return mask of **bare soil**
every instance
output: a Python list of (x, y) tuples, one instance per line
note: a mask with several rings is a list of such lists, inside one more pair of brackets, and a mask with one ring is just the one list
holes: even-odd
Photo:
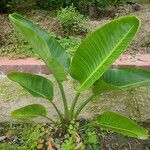
[[(109, 131), (109, 133), (105, 135), (101, 142), (101, 150), (150, 150), (150, 138), (149, 138), (146, 140), (141, 140), (133, 138), (129, 138), (115, 133), (110, 133)], [(150, 132), (150, 121), (149, 123), (145, 122), (143, 122), (143, 126), (149, 130)]]
[(141, 140), (139, 140), (137, 139), (124, 137), (117, 134), (109, 133), (110, 134), (106, 135), (102, 141), (101, 150), (150, 150), (150, 139), (146, 140), (147, 141)]
[[(135, 9), (136, 6), (127, 5), (125, 6), (120, 7), (116, 10), (117, 9), (111, 8), (111, 10), (107, 15), (107, 17), (100, 18), (96, 20), (90, 19), (87, 23), (90, 32), (101, 26), (105, 23), (108, 22), (114, 18), (116, 18), (123, 15), (134, 15), (140, 18), (142, 23), (140, 31), (134, 41), (129, 47), (125, 53), (128, 54), (133, 55), (141, 53), (143, 54), (150, 53), (150, 4), (144, 4), (140, 5), (137, 5), (138, 9)], [(59, 25), (56, 19), (56, 11), (51, 11), (53, 12), (37, 9), (39, 10), (31, 10), (25, 13), (21, 13), (34, 21), (38, 24), (44, 29), (49, 32), (54, 32), (58, 36), (65, 36), (64, 32)], [(9, 43), (13, 45), (13, 40), (10, 33), (14, 32), (14, 30), (8, 19), (8, 14), (0, 14), (0, 47), (4, 46)], [(80, 35), (80, 37), (84, 38), (86, 36), (84, 35)], [(14, 47), (15, 45), (17, 43), (14, 43)]]

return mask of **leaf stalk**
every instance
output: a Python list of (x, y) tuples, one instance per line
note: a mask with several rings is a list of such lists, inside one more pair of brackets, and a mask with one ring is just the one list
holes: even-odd
[(72, 119), (75, 107), (76, 107), (77, 102), (80, 95), (80, 93), (76, 93), (76, 94), (73, 100), (70, 111), (70, 115), (71, 119)]
[(64, 114), (66, 119), (68, 119), (69, 115), (68, 117), (69, 112), (68, 105), (66, 97), (62, 83), (58, 82), (58, 83), (60, 90), (63, 102), (64, 108)]
[(75, 119), (77, 119), (77, 118), (84, 107), (97, 95), (94, 94), (92, 95), (80, 105), (76, 112), (74, 116)]

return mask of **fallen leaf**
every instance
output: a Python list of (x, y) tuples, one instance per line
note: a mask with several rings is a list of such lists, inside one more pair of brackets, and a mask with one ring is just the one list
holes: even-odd
[(51, 142), (51, 138), (49, 138), (48, 142), (48, 146), (47, 150), (53, 150), (53, 148)]

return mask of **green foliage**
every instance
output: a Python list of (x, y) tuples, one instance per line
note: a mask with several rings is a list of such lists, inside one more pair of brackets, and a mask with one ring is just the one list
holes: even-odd
[(98, 116), (96, 119), (97, 124), (104, 129), (108, 130), (112, 130), (118, 133), (120, 133), (124, 135), (128, 135), (128, 136), (137, 138), (142, 139), (147, 139), (149, 135), (148, 136), (148, 131), (145, 130), (139, 126), (133, 121), (128, 118), (113, 112), (108, 111), (106, 112), (105, 112)]
[(1, 0), (0, 3), (1, 12), (3, 9), (3, 11), (8, 9), (7, 3), (8, 5), (9, 1), (7, 0)]
[(59, 8), (68, 6), (72, 4), (73, 2), (74, 4), (74, 0), (34, 0), (36, 1), (36, 5), (42, 9), (50, 10), (54, 10)]
[(80, 149), (78, 150), (92, 149), (96, 150), (100, 148), (101, 139), (102, 135), (103, 134), (99, 128), (94, 128), (93, 125), (92, 127), (88, 121), (87, 121), (83, 123), (79, 122), (75, 121), (77, 122), (72, 121), (69, 126), (68, 128), (68, 132), (65, 136), (65, 139), (62, 145), (62, 149), (65, 150)]
[(60, 0), (36, 0), (36, 5), (41, 8), (44, 9), (50, 10), (54, 10), (63, 6), (64, 5), (64, 1)]
[(77, 11), (73, 5), (70, 6), (65, 8), (62, 8), (59, 12), (58, 10), (57, 19), (58, 21), (63, 28), (66, 32), (82, 33), (83, 33), (87, 32), (86, 21), (87, 19)]
[(28, 9), (33, 7), (34, 3), (35, 0), (1, 0), (0, 3), (0, 11), (6, 12), (15, 11), (21, 10), (22, 8), (27, 10)]
[[(78, 116), (82, 110), (93, 98), (99, 94), (94, 93), (80, 104), (76, 106), (81, 93), (85, 90), (93, 85), (98, 79), (102, 78), (105, 72), (112, 76), (111, 79), (102, 79), (106, 82), (111, 82), (108, 84), (115, 84), (119, 85), (126, 84), (135, 84), (131, 87), (136, 87), (144, 85), (149, 85), (150, 82), (149, 77), (150, 71), (135, 70), (131, 70), (128, 72), (126, 72), (126, 77), (124, 77), (124, 73), (120, 70), (117, 76), (121, 78), (117, 80), (115, 76), (112, 72), (106, 72), (115, 60), (116, 60), (132, 41), (140, 26), (140, 22), (138, 18), (133, 16), (125, 16), (110, 22), (103, 26), (93, 33), (82, 42), (77, 49), (72, 59), (70, 69), (70, 73), (72, 77), (80, 82), (80, 86), (76, 89), (76, 94), (72, 102), (71, 107), (68, 105), (68, 101), (64, 91), (64, 88), (62, 82), (66, 79), (67, 75), (65, 71), (69, 69), (69, 58), (67, 54), (58, 41), (54, 38), (44, 31), (39, 27), (30, 21), (17, 14), (13, 14), (8, 16), (9, 17), (14, 26), (21, 32), (31, 45), (36, 53), (41, 57), (52, 72), (58, 84), (62, 98), (64, 108), (64, 112), (63, 114), (52, 101), (51, 103), (57, 112), (60, 119), (60, 129), (64, 132), (68, 131), (72, 136), (69, 135), (69, 140), (65, 141), (65, 145), (70, 145), (73, 150), (74, 146), (74, 136), (76, 132), (74, 132), (72, 124), (72, 120), (76, 121)], [(148, 138), (147, 132), (141, 127), (133, 121), (125, 117), (112, 112), (105, 112), (98, 117), (96, 122), (92, 120), (91, 123), (94, 127), (98, 123), (102, 128), (111, 130), (121, 134), (142, 139)], [(42, 77), (37, 81), (32, 79), (36, 76), (28, 74), (27, 81), (26, 80), (26, 73), (14, 73), (7, 76), (13, 75), (13, 80), (18, 83), (30, 92), (34, 96), (39, 96), (43, 95), (47, 98), (46, 92), (49, 84), (41, 84)], [(96, 139), (95, 132), (89, 132), (90, 137), (87, 139), (91, 143), (97, 143)], [(24, 109), (23, 114), (29, 114), (28, 109)], [(134, 82), (130, 80), (131, 75)], [(59, 123), (49, 119), (54, 123)], [(71, 5), (71, 9), (75, 9)], [(50, 85), (50, 92), (51, 90), (51, 83)], [(142, 82), (138, 82), (139, 79)], [(35, 81), (38, 83), (35, 85)], [(20, 108), (20, 113), (22, 110)], [(16, 112), (19, 113), (19, 110)], [(40, 86), (36, 88), (36, 86)], [(44, 117), (48, 118), (47, 116)]]
[(96, 150), (100, 148), (101, 143), (102, 133), (100, 130), (101, 129), (96, 128), (92, 128), (94, 127), (89, 125), (91, 124), (87, 123), (85, 127), (80, 131), (82, 134), (82, 138), (84, 145), (85, 149), (92, 149)]
[(117, 7), (118, 6), (126, 3), (126, 0), (97, 0), (97, 5), (100, 7), (104, 8), (109, 6), (113, 6)]
[(63, 149), (61, 150), (74, 150), (76, 147), (75, 141), (75, 137), (77, 133), (77, 131), (78, 125), (74, 123), (76, 122), (72, 121), (69, 126), (68, 129), (68, 133), (65, 135), (65, 139), (63, 143), (61, 148)]
[[(59, 81), (67, 80), (66, 79), (65, 70), (67, 70), (69, 65), (70, 60), (68, 56), (64, 50), (60, 45), (56, 39), (55, 39), (46, 32), (40, 28), (35, 24), (29, 20), (28, 20), (23, 17), (15, 13), (9, 16), (10, 21), (13, 23), (13, 24), (23, 35), (26, 40), (30, 43), (31, 47), (33, 47), (34, 52), (38, 53), (38, 54), (43, 60), (54, 75), (57, 79)], [(54, 52), (54, 47), (55, 49), (57, 46), (57, 48)], [(19, 23), (22, 22), (22, 24)]]
[(132, 4), (133, 4), (137, 1), (135, 0), (75, 0), (73, 3), (76, 7), (80, 13), (81, 12), (83, 14), (89, 14), (89, 12), (92, 6), (93, 7), (94, 7), (96, 12), (99, 14), (104, 13), (100, 11), (103, 10), (105, 13), (105, 10), (106, 8), (111, 6), (113, 7), (117, 7), (121, 5)]
[(68, 128), (68, 133), (66, 134), (64, 139), (65, 139), (61, 147), (62, 150), (76, 150), (74, 149), (84, 150), (84, 145), (83, 147), (82, 141), (78, 141), (77, 138), (80, 138), (78, 134), (79, 127), (79, 123), (74, 121), (75, 120), (71, 121), (71, 122)]
[(72, 56), (74, 55), (74, 54), (81, 42), (81, 39), (71, 36), (63, 38), (62, 37), (59, 41), (62, 46), (66, 51), (66, 52)]
[[(77, 50), (73, 58), (70, 68), (70, 73), (72, 77), (80, 82), (80, 86), (76, 89), (79, 93), (85, 90), (91, 86), (95, 81), (99, 79), (102, 75), (111, 65), (120, 55), (126, 48), (129, 45), (139, 28), (140, 23), (138, 19), (136, 17), (130, 16), (126, 16), (128, 17), (123, 17), (113, 21), (103, 26), (99, 29), (94, 32), (87, 38), (83, 41)], [(93, 62), (94, 59), (94, 64)]]
[[(39, 60), (39, 56), (35, 53), (34, 52), (29, 43), (25, 40), (24, 39), (20, 34), (13, 31), (6, 31), (9, 33), (6, 35), (6, 39), (4, 45), (3, 44), (1, 48), (0, 46), (0, 55), (1, 57), (18, 58), (26, 58), (31, 57), (38, 58)], [(73, 56), (74, 52), (76, 51), (78, 47), (81, 42), (81, 39), (73, 36), (64, 37), (60, 37), (55, 34), (54, 32), (50, 32), (49, 35), (57, 39), (57, 40), (60, 44), (65, 50), (69, 55)]]
[(3, 135), (10, 131), (17, 137), (18, 137), (18, 140), (12, 144), (13, 143), (7, 141), (3, 141), (2, 145), (0, 142), (0, 149), (3, 150), (21, 150), (36, 149), (36, 148), (38, 144), (39, 139), (43, 137), (42, 136), (46, 135), (46, 131), (44, 131), (41, 129), (45, 126), (42, 124), (29, 123), (15, 124), (8, 124), (4, 123), (6, 124), (1, 125), (2, 130), (3, 128), (3, 133), (0, 129), (0, 134)]
[(68, 137), (64, 142), (62, 145), (62, 148), (60, 149), (65, 150), (75, 150), (76, 144), (74, 143), (74, 139), (72, 137)]
[(53, 85), (51, 81), (41, 76), (37, 75), (35, 75), (27, 73), (18, 73), (13, 72), (8, 75), (8, 78), (18, 83), (24, 88), (31, 94), (36, 97), (42, 97), (49, 100), (50, 102), (53, 98)]
[(30, 118), (29, 119), (33, 118), (42, 117), (46, 117), (47, 113), (45, 107), (43, 105), (37, 104), (31, 104), (33, 105), (29, 105), (18, 109), (12, 112), (11, 115), (13, 118), (20, 119), (26, 119)]
[(97, 137), (95, 132), (93, 131), (94, 132), (89, 132), (88, 135), (88, 143), (93, 144), (95, 144), (96, 145), (98, 141), (97, 142)]
[(24, 141), (25, 148), (26, 147), (29, 149), (34, 149), (36, 148), (38, 144), (38, 140), (46, 133), (42, 130), (43, 126), (42, 124), (34, 124), (29, 126), (32, 126), (26, 130), (26, 131), (22, 133), (22, 141)]
[(96, 92), (100, 93), (105, 91), (107, 92), (113, 90), (129, 90), (134, 88), (140, 86), (150, 85), (150, 72), (141, 69), (131, 68), (110, 68), (105, 72), (101, 78), (94, 83), (94, 87), (93, 92), (98, 93)]

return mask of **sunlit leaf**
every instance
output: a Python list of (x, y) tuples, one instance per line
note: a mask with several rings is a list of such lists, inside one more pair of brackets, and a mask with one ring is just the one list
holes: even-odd
[(99, 79), (103, 74), (120, 55), (127, 47), (131, 42), (133, 38), (137, 32), (139, 28), (140, 24), (139, 20), (136, 17), (132, 16), (127, 16), (115, 20), (103, 26), (97, 30), (88, 37), (81, 44), (75, 53), (75, 54), (72, 61), (70, 69), (70, 73), (72, 77), (80, 82), (80, 86), (77, 89), (78, 93), (83, 91), (92, 85), (95, 81)]
[(53, 97), (53, 85), (51, 81), (43, 77), (38, 75), (34, 75), (29, 73), (24, 73), (14, 72), (9, 74), (8, 73), (8, 78), (18, 83), (24, 88), (31, 94), (34, 96), (38, 97), (42, 97), (47, 99), (51, 101)]
[(136, 123), (130, 119), (128, 118), (113, 112), (108, 111), (106, 112), (105, 112), (100, 115), (96, 118), (96, 124), (100, 126), (102, 128), (107, 130), (111, 130), (118, 133), (132, 137), (138, 138), (141, 139), (147, 139), (149, 135), (148, 136), (148, 131), (147, 131), (141, 127)]
[(24, 37), (29, 43), (35, 52), (36, 53), (41, 57), (46, 64), (50, 70), (54, 75), (58, 81), (61, 81), (66, 80), (66, 77), (64, 69), (67, 71), (70, 63), (70, 59), (67, 54), (61, 46), (57, 40), (52, 37), (46, 32), (37, 25), (21, 16), (21, 15), (15, 13), (10, 15), (9, 14), (9, 18), (12, 23), (15, 27), (15, 28), (21, 32)]
[(39, 104), (31, 104), (33, 105), (29, 105), (18, 109), (12, 112), (11, 115), (13, 118), (20, 119), (34, 118), (39, 117), (46, 117), (47, 114), (46, 111), (45, 107)]
[(145, 70), (136, 68), (111, 68), (107, 70), (99, 80), (94, 83), (94, 87), (93, 91), (96, 93), (101, 93), (105, 91), (116, 90), (126, 90), (138, 87), (148, 85), (146, 86), (150, 85), (150, 71)]

